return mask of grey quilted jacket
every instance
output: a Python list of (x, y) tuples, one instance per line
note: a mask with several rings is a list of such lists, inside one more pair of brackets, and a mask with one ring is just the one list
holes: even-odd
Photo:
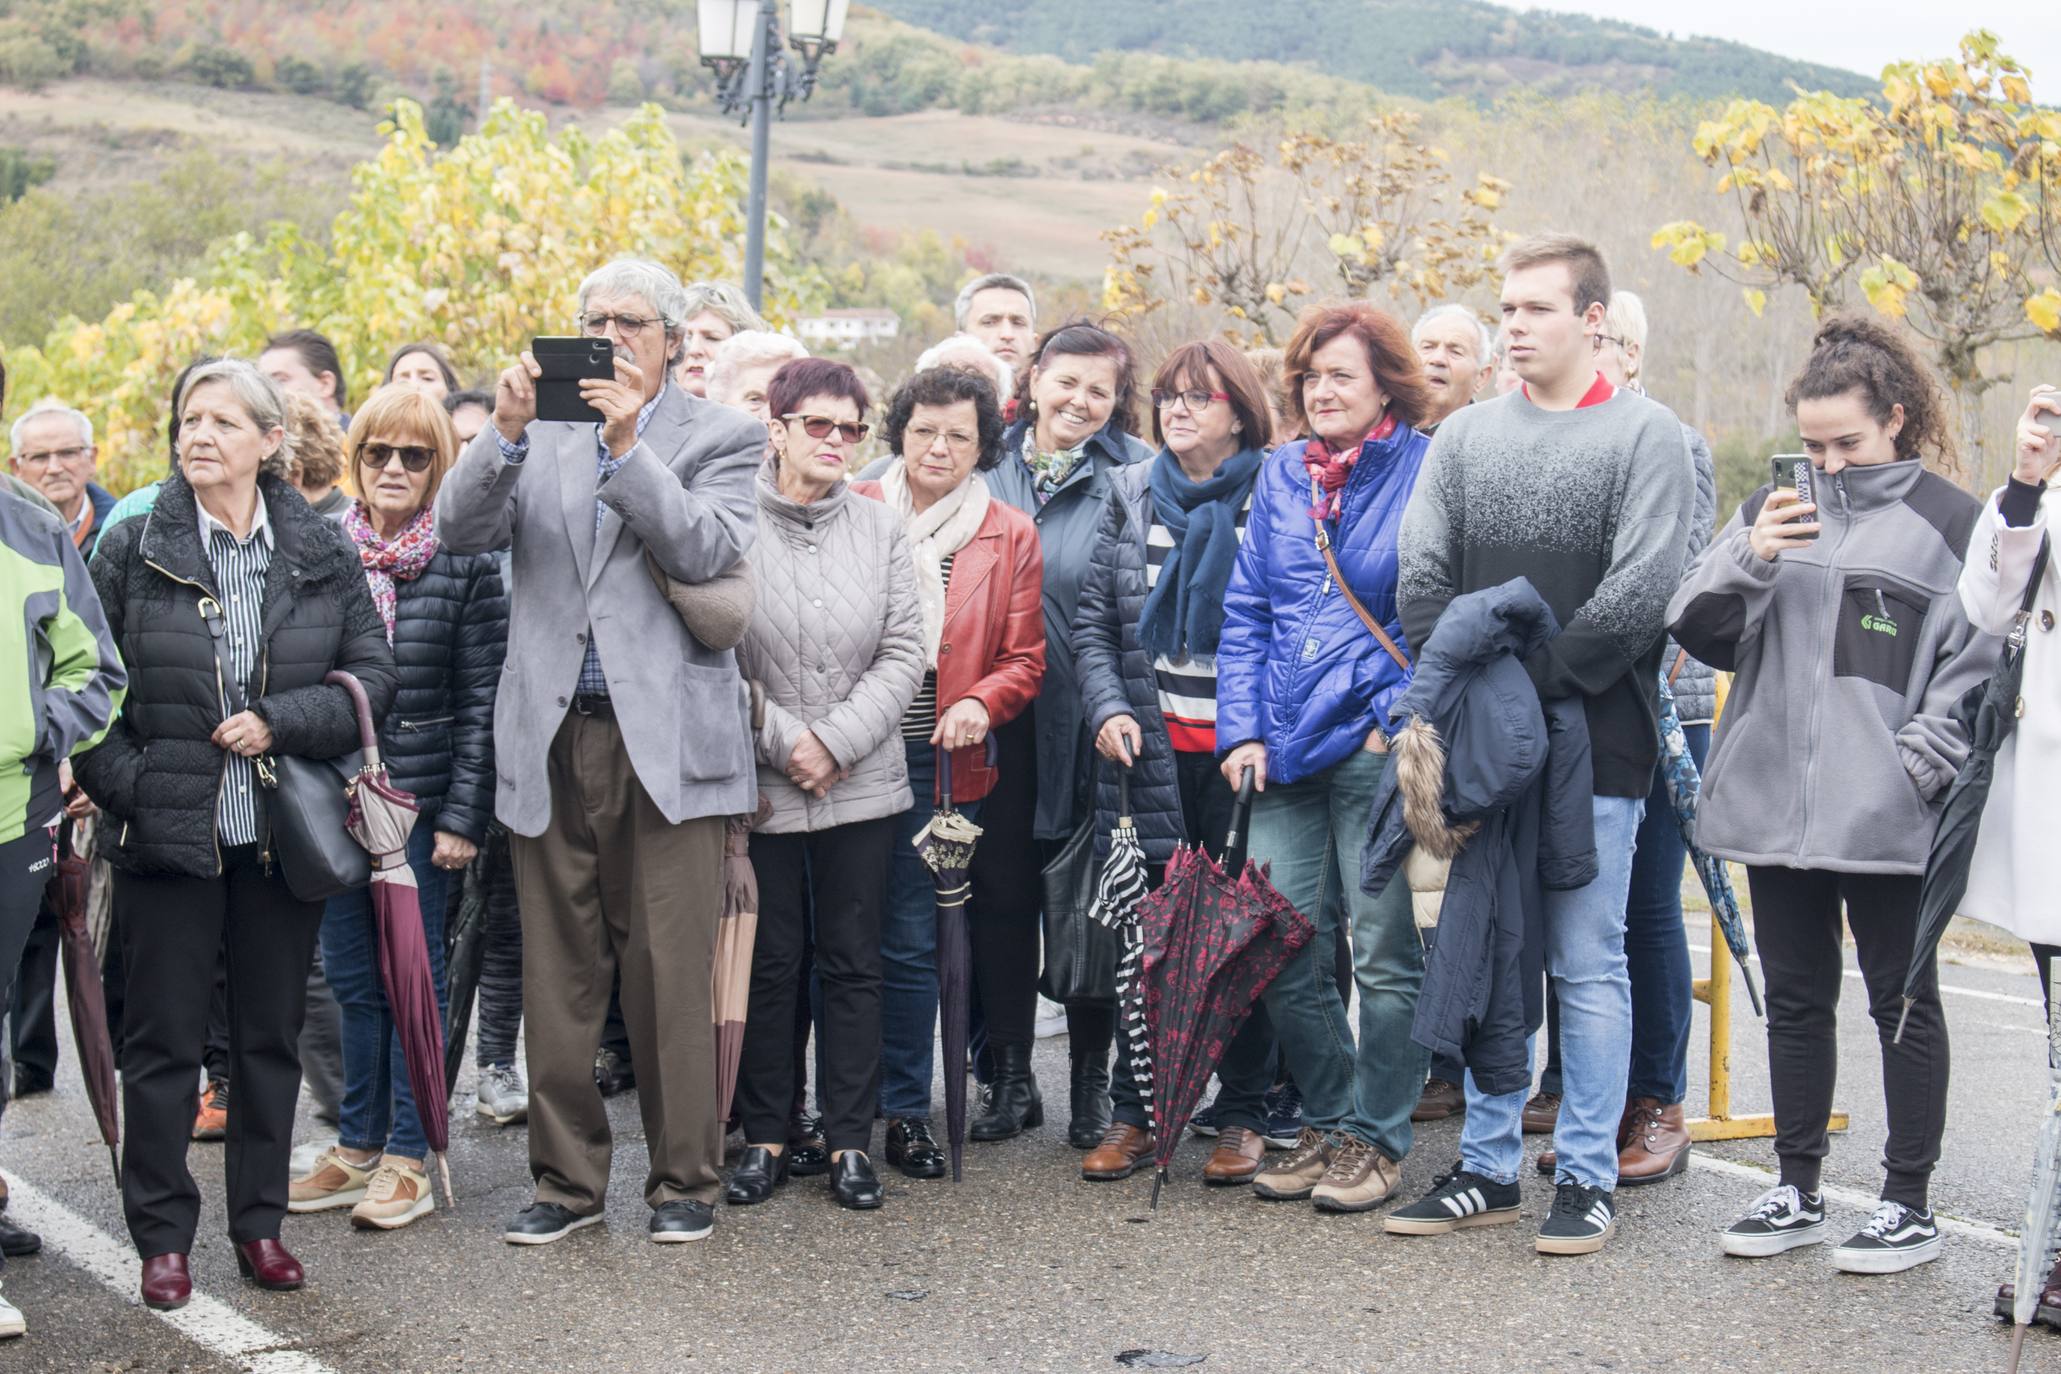
[[(925, 667), (921, 614), (911, 558), (901, 520), (882, 502), (854, 497), (846, 483), (804, 506), (777, 491), (770, 460), (757, 478), (758, 538), (752, 554), (758, 592), (750, 630), (736, 653), (764, 717), (755, 739), (759, 794), (771, 802), (771, 815), (757, 828), (770, 833), (812, 832), (900, 813), (913, 805), (899, 723), (920, 687)], [(792, 785), (784, 769), (798, 740), (811, 729), (847, 773), (821, 800)]]
[[(1672, 684), (1679, 718), (1684, 725), (1710, 724), (1716, 717), (1716, 670), (1692, 657), (1682, 658), (1679, 644), (1670, 636), (1665, 645), (1660, 667), (1663, 674), (1669, 673), (1679, 659), (1682, 665)], [(1689, 537), (1685, 575), (1711, 540), (1716, 524), (1716, 484), (1713, 455), (1706, 439), (1692, 427), (1684, 423), (1684, 434), (1690, 449), (1696, 481), (1696, 496)]]

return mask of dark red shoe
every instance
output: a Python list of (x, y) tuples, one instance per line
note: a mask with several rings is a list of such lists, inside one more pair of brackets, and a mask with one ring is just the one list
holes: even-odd
[(301, 1288), (305, 1280), (303, 1267), (277, 1239), (243, 1242), (235, 1247), (241, 1274), (262, 1288), (273, 1291), (289, 1291)]
[(187, 1255), (180, 1253), (167, 1253), (143, 1259), (140, 1295), (146, 1306), (159, 1311), (174, 1310), (186, 1305), (192, 1295)]

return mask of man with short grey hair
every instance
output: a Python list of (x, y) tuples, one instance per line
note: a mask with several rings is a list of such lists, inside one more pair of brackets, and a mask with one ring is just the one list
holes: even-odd
[(93, 481), (97, 456), (92, 420), (83, 413), (55, 400), (45, 400), (29, 408), (9, 427), (10, 467), (15, 476), (38, 492), (58, 510), (83, 558), (91, 556), (107, 512), (116, 503), (113, 495)]
[(1035, 340), (1036, 312), (1033, 290), (1023, 278), (1003, 273), (990, 273), (976, 278), (961, 289), (954, 304), (955, 328), (976, 338), (1016, 373), (1026, 366)]
[(1449, 301), (1427, 309), (1412, 327), (1412, 342), (1418, 352), (1432, 399), (1432, 407), (1421, 429), (1431, 435), (1442, 421), (1482, 395), (1491, 377), (1494, 348), (1493, 336), (1474, 309)]
[(601, 424), (538, 419), (538, 362), (527, 352), (498, 378), (492, 422), (468, 447), (437, 495), (437, 529), (445, 546), (460, 554), (510, 548), (514, 582), (507, 661), (496, 709), (497, 816), (510, 830), (523, 933), (531, 1165), (536, 1196), (503, 1233), (510, 1244), (544, 1244), (603, 1219), (612, 1148), (608, 1117), (591, 1069), (616, 973), (636, 1065), (650, 1166), (644, 1189), (653, 1241), (697, 1241), (711, 1232), (723, 1133), (715, 1114), (711, 971), (722, 898), (725, 819), (756, 807), (747, 694), (733, 654), (695, 640), (663, 595), (650, 564), (681, 584), (706, 583), (734, 567), (756, 535), (753, 481), (767, 441), (762, 423), (668, 383), (683, 340), (683, 287), (658, 263), (625, 259), (594, 272), (579, 290), (581, 331), (614, 342), (614, 377), (581, 381), (580, 396), (603, 416)]

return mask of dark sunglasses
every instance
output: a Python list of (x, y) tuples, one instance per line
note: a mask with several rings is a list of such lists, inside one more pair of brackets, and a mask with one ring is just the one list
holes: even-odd
[(358, 449), (359, 461), (378, 470), (384, 470), (395, 456), (400, 457), (404, 467), (410, 474), (424, 471), (436, 460), (436, 449), (420, 446), (395, 446), (378, 443), (364, 443)]
[(784, 421), (799, 421), (809, 437), (819, 440), (828, 438), (834, 429), (845, 443), (856, 444), (864, 440), (870, 432), (870, 426), (864, 423), (835, 421), (826, 417), (797, 414), (782, 415)]

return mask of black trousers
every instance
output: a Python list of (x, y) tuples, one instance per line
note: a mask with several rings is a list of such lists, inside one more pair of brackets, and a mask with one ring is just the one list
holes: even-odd
[(1852, 933), (1880, 1045), (1888, 1122), (1883, 1199), (1925, 1209), (1929, 1178), (1939, 1155), (1945, 1126), (1949, 1070), (1948, 1038), (1935, 970), (1928, 970), (1899, 1042), (1893, 1045), (1916, 927), (1921, 878), (1749, 867), (1755, 941), (1765, 979), (1771, 1083), (1781, 1181), (1807, 1192), (1818, 1192), (1837, 1071), (1836, 1009), (1843, 983), (1841, 911)]
[(31, 1076), (46, 1083), (53, 1081), (60, 1057), (55, 1012), (55, 990), (61, 941), (56, 914), (48, 899), (47, 884), (16, 968), (8, 1015), (9, 1045), (17, 1076)]
[(215, 878), (143, 877), (116, 870), (113, 899), (129, 978), (121, 1066), (125, 1134), (122, 1163), (124, 1212), (139, 1256), (190, 1252), (199, 1217), (200, 1195), (186, 1163), (210, 1000), (207, 993), (218, 951), (224, 959), (230, 1095), (225, 1150), (228, 1233), (235, 1242), (277, 1238), (285, 1211), (295, 1105), (300, 1082), (298, 1042), (323, 905), (294, 899), (278, 871), (261, 869), (255, 844), (223, 850), (223, 873)]
[(746, 1141), (761, 1144), (785, 1142), (795, 1098), (799, 979), (811, 911), (814, 916), (814, 952), (823, 1005), (818, 1095), (827, 1145), (832, 1151), (868, 1149), (877, 1105), (881, 1038), (881, 977), (880, 932), (897, 817), (882, 817), (811, 833), (751, 835), (750, 853), (759, 886), (760, 907), (737, 1097)]

